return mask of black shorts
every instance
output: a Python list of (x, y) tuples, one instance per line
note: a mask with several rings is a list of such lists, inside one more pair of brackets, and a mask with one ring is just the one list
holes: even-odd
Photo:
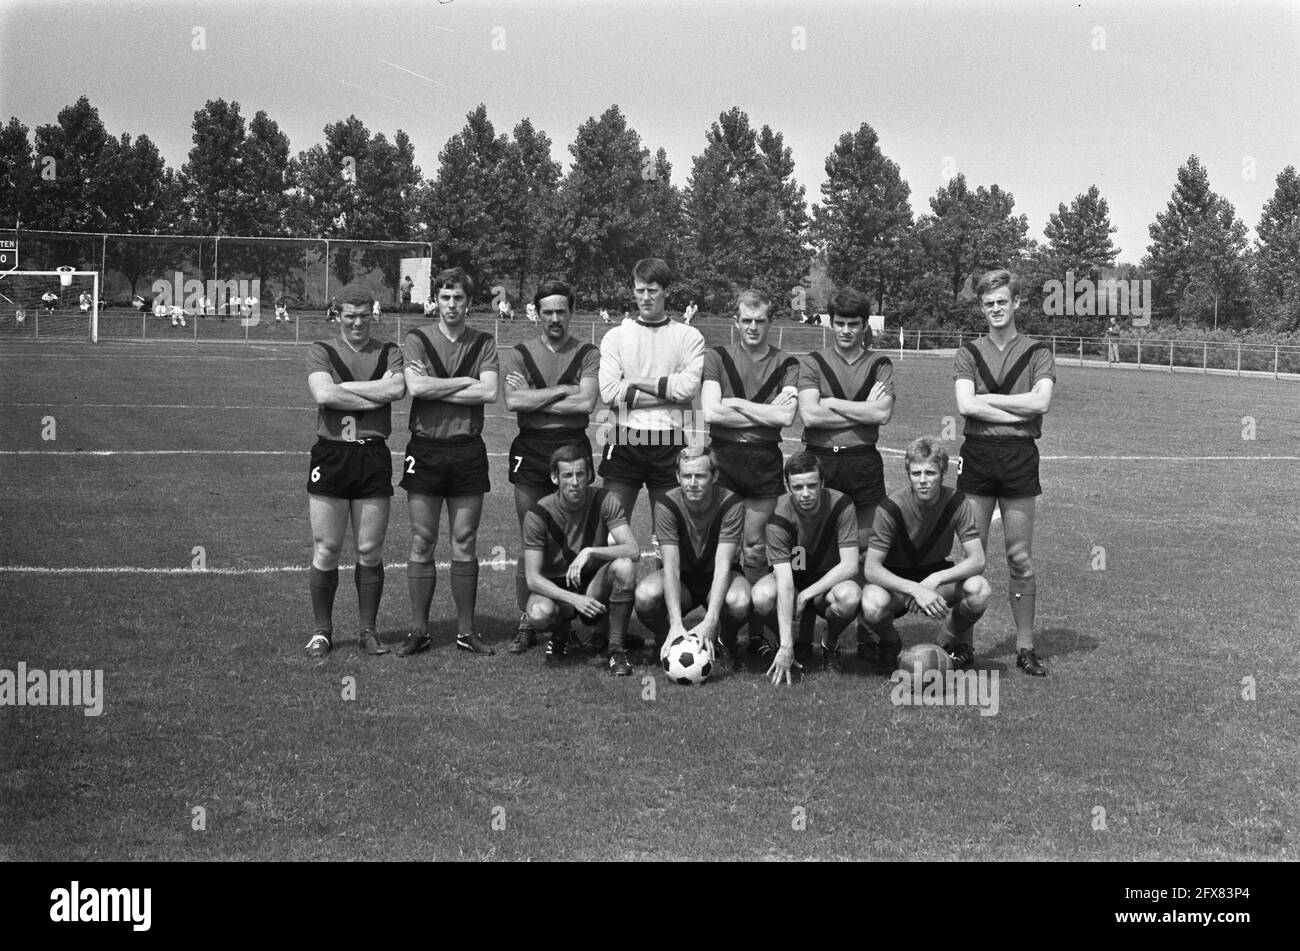
[(450, 441), (434, 440), (416, 436), (408, 443), (403, 460), (403, 474), (400, 484), (407, 492), (445, 497), (480, 495), (490, 492), (490, 485), (486, 449), (481, 437)]
[(1033, 438), (1023, 437), (992, 439), (967, 436), (959, 454), (957, 489), (967, 494), (1005, 498), (1034, 497), (1042, 494), (1039, 478), (1039, 454), (1036, 442)]
[[(508, 459), (508, 479), (511, 484), (524, 485), (554, 490), (555, 486), (550, 477), (550, 457), (554, 451), (564, 446), (575, 445), (584, 450), (591, 466), (591, 445), (584, 429), (558, 429), (554, 430), (522, 430), (511, 443)], [(594, 474), (594, 467), (589, 470)]]
[[(585, 594), (598, 574), (609, 563), (589, 561), (582, 571), (579, 586), (573, 589), (568, 585), (567, 575), (543, 575), (546, 579), (561, 589)], [(530, 591), (530, 596), (543, 596)]]
[[(954, 567), (953, 562), (949, 560), (945, 561), (912, 567), (897, 567), (888, 565), (884, 566), (894, 574), (909, 581), (919, 583), (930, 575)], [(895, 610), (894, 617), (899, 618), (907, 614), (908, 609), (905, 603), (901, 609)]]
[(825, 486), (848, 495), (856, 508), (877, 504), (886, 496), (882, 458), (875, 446), (853, 447), (836, 452), (827, 448), (807, 446), (805, 448), (817, 456), (823, 468)]
[(783, 471), (784, 459), (778, 443), (742, 443), (713, 439), (711, 445), (720, 465), (719, 485), (734, 492), (742, 498), (751, 499), (776, 498), (784, 492)]
[[(610, 440), (604, 447), (598, 473), (606, 483), (612, 481), (629, 484), (639, 489), (644, 484), (648, 489), (671, 488), (677, 486), (676, 471), (677, 456), (687, 444), (683, 430), (669, 430), (659, 431), (639, 430), (631, 431), (621, 426), (612, 431)], [(646, 445), (646, 441), (654, 441), (652, 445)]]
[(308, 494), (347, 499), (360, 499), (393, 496), (392, 459), (386, 441), (376, 438), (359, 442), (326, 440), (322, 438), (311, 448)]

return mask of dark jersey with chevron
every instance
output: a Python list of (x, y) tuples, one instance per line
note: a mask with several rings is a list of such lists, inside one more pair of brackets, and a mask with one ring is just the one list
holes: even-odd
[[(758, 360), (751, 358), (741, 342), (726, 346), (717, 346), (705, 351), (702, 382), (717, 381), (723, 398), (735, 397), (762, 404), (770, 403), (784, 388), (796, 386), (799, 370), (799, 360), (775, 347), (769, 346), (766, 354)], [(733, 427), (711, 423), (710, 436), (742, 443), (778, 443), (781, 437), (780, 428), (755, 424), (747, 427)]]
[[(306, 361), (308, 375), (319, 372), (329, 373), (334, 383), (380, 380), (389, 370), (400, 375), (403, 364), (402, 352), (395, 343), (378, 341), (371, 338), (359, 352), (340, 339), (328, 342), (317, 341), (307, 348)], [(377, 437), (386, 439), (391, 433), (392, 407), (387, 404), (372, 410), (341, 410), (323, 406), (318, 406), (317, 435), (326, 439), (345, 440), (348, 418), (353, 421), (351, 439), (361, 439)]]
[[(837, 347), (832, 346), (807, 354), (802, 358), (797, 386), (799, 390), (816, 389), (822, 398), (833, 397), (859, 402), (865, 401), (876, 383), (885, 383), (889, 396), (894, 396), (892, 361), (881, 352), (866, 350), (851, 363), (844, 358)], [(841, 448), (876, 445), (879, 427), (875, 425), (861, 424), (839, 429), (804, 428), (804, 441), (807, 446)]]
[(727, 489), (715, 487), (713, 501), (699, 515), (692, 512), (681, 488), (677, 487), (669, 491), (655, 507), (654, 519), (655, 533), (661, 545), (675, 545), (680, 552), (680, 575), (713, 576), (718, 543), (735, 543), (738, 553), (743, 531), (744, 507), (741, 498)]
[(558, 492), (546, 496), (533, 505), (525, 515), (523, 527), (523, 546), (525, 550), (543, 551), (543, 574), (550, 577), (563, 575), (581, 550), (587, 547), (603, 547), (611, 530), (629, 523), (616, 496), (601, 489), (588, 486), (583, 504), (571, 511), (562, 504)]
[[(1003, 350), (999, 350), (988, 335), (983, 336), (958, 348), (954, 360), (954, 380), (965, 379), (974, 382), (976, 395), (996, 394), (1017, 395), (1031, 392), (1035, 384), (1042, 379), (1056, 380), (1054, 359), (1048, 345), (1019, 333)], [(1022, 423), (991, 423), (969, 417), (965, 419), (964, 435), (988, 438), (1037, 438), (1041, 437), (1042, 417), (1036, 416)]]
[[(449, 341), (437, 323), (408, 332), (403, 344), (403, 351), (407, 364), (422, 364), (427, 375), (445, 378), (468, 376), (478, 380), (485, 371), (497, 372), (499, 364), (494, 336), (468, 326), (456, 341)], [(441, 400), (413, 398), (409, 420), (411, 433), (440, 440), (480, 436), (483, 428), (484, 409), (482, 404), (467, 406)]]
[(877, 506), (868, 548), (885, 553), (884, 563), (887, 568), (913, 568), (945, 561), (952, 553), (955, 539), (965, 542), (978, 539), (979, 534), (973, 511), (964, 494), (954, 488), (943, 486), (935, 504), (924, 508), (920, 505), (910, 487), (892, 493)]
[(783, 495), (778, 501), (775, 509), (766, 526), (767, 553), (770, 564), (789, 563), (796, 572), (817, 579), (839, 563), (839, 547), (858, 546), (858, 530), (855, 509), (851, 498), (835, 490), (823, 488), (820, 506), (814, 515), (806, 517), (801, 514), (790, 494)]
[[(569, 337), (558, 352), (551, 350), (539, 336), (529, 340), (500, 351), (501, 373), (502, 379), (513, 373), (524, 375), (532, 389), (544, 389), (561, 385), (575, 385), (585, 378), (598, 379), (600, 358), (599, 347)], [(589, 424), (589, 414), (558, 414), (545, 410), (518, 413), (518, 422), (521, 430), (568, 428), (586, 428)]]

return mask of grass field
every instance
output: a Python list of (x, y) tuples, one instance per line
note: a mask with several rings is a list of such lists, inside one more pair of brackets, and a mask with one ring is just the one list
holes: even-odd
[[(642, 659), (635, 677), (616, 681), (589, 655), (548, 671), (541, 652), (480, 658), (455, 652), (447, 572), (435, 598), (435, 650), (411, 659), (362, 657), (355, 649), (355, 591), (343, 570), (336, 613), (337, 649), (323, 664), (308, 660), (306, 461), (314, 421), (299, 347), (245, 345), (0, 342), (0, 668), (103, 669), (104, 715), (64, 707), (0, 707), (0, 860), (67, 859), (1295, 859), (1300, 678), (1292, 664), (1300, 618), (1291, 586), (1300, 574), (1300, 390), (1292, 383), (1060, 367), (1057, 399), (1045, 424), (1037, 556), (1039, 646), (1053, 673), (1043, 681), (1018, 674), (998, 524), (989, 553), (995, 600), (976, 632), (978, 666), (1001, 673), (999, 714), (982, 718), (974, 708), (894, 707), (887, 682), (851, 664), (841, 677), (811, 671), (796, 687), (773, 689), (756, 666), (693, 689), (672, 686)], [(907, 355), (897, 367), (898, 407), (882, 438), (889, 489), (902, 485), (899, 448), (954, 415), (949, 359)], [(494, 482), (479, 538), (479, 558), (516, 558), (517, 533), (503, 456), (515, 425), (498, 404), (487, 423)], [(406, 503), (399, 489), (388, 541), (382, 636), (395, 640), (406, 625)], [(501, 651), (514, 625), (512, 566), (481, 570), (479, 628)], [(899, 625), (906, 644), (933, 639), (933, 627), (908, 619)], [(395, 410), (394, 450), (403, 447), (406, 400)], [(644, 500), (633, 526), (648, 538)], [(1256, 699), (1243, 699), (1243, 678), (1254, 678)], [(189, 570), (201, 545), (208, 572)]]

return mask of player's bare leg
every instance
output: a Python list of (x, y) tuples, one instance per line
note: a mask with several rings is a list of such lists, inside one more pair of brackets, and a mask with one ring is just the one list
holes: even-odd
[(357, 554), (357, 564), (354, 570), (354, 583), (357, 590), (361, 649), (369, 654), (376, 655), (388, 653), (377, 635), (377, 618), (384, 585), (384, 570), (382, 560), (382, 550), (389, 522), (391, 503), (389, 496), (352, 500), (350, 507), (354, 546)]
[[(669, 620), (666, 608), (664, 592), (664, 575), (662, 569), (658, 569), (643, 577), (636, 585), (634, 593), (634, 601), (636, 616), (641, 622), (654, 636), (656, 647), (662, 645), (669, 631)], [(694, 606), (690, 593), (684, 588), (681, 592), (681, 605), (683, 618)]]
[(593, 596), (607, 604), (607, 612), (597, 623), (597, 628), (602, 630), (609, 647), (609, 669), (617, 676), (629, 676), (633, 671), (626, 655), (626, 638), (634, 604), (634, 590), (636, 586), (636, 574), (635, 565), (629, 558), (618, 558), (608, 564), (593, 580), (592, 588), (599, 592)]
[(314, 657), (324, 657), (332, 647), (332, 611), (338, 585), (338, 564), (349, 517), (349, 500), (318, 495), (309, 495), (309, 518), (313, 536), (313, 555), (309, 576), (309, 587), (314, 619), (314, 631), (307, 651)]
[(843, 630), (858, 617), (861, 605), (862, 586), (853, 581), (843, 581), (836, 584), (825, 597), (825, 616), (827, 624), (826, 634), (822, 642), (823, 667), (836, 673), (840, 672), (838, 640)]
[(940, 586), (939, 593), (952, 607), (946, 626), (946, 638), (939, 644), (950, 654), (957, 669), (965, 669), (974, 663), (973, 627), (986, 610), (991, 594), (991, 587), (984, 575), (977, 575), (960, 582)]
[(1032, 563), (1032, 542), (1036, 508), (1036, 497), (1000, 499), (1006, 547), (1006, 556), (1009, 573), (1008, 593), (1017, 630), (1017, 666), (1031, 676), (1045, 676), (1047, 671), (1034, 652), (1034, 624), (1036, 604), (1036, 579)]
[(436, 586), (437, 576), (435, 558), (441, 515), (444, 499), (440, 496), (412, 492), (407, 494), (411, 533), (411, 545), (407, 567), (408, 591), (411, 607), (411, 630), (403, 644), (396, 652), (403, 657), (426, 650), (430, 645), (428, 633), (428, 617)]
[[(762, 629), (771, 630), (776, 628), (777, 590), (775, 573), (768, 573), (751, 586), (750, 594), (751, 608), (751, 624), (754, 618), (758, 618)], [(777, 650), (777, 646), (765, 637), (755, 650), (764, 660), (770, 660)]]
[(451, 566), (451, 584), (453, 599), (457, 613), (457, 648), (471, 653), (491, 655), (496, 651), (485, 643), (474, 630), (479, 570), (477, 555), (477, 534), (481, 518), (484, 496), (480, 494), (446, 497), (452, 557)]

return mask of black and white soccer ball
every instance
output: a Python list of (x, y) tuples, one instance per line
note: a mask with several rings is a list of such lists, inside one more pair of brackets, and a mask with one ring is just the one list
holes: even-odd
[(714, 658), (709, 646), (694, 635), (679, 635), (667, 642), (661, 652), (661, 667), (673, 682), (683, 685), (694, 685), (704, 683), (711, 674), (714, 664)]

